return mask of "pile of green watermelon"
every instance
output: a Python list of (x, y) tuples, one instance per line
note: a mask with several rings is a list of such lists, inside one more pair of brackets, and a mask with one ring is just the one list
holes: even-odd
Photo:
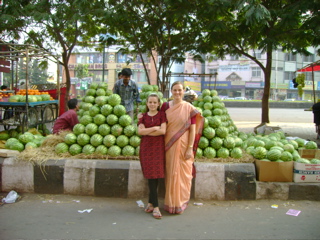
[(224, 104), (221, 100), (216, 90), (205, 89), (197, 99), (192, 103), (202, 114), (205, 118), (205, 122), (201, 138), (200, 139), (196, 155), (197, 158), (205, 157), (208, 158), (225, 158), (230, 157), (238, 159), (243, 156), (243, 152), (241, 148), (243, 143), (247, 136), (246, 134), (239, 134), (237, 128), (231, 118)]
[(38, 130), (34, 128), (30, 129), (22, 134), (21, 130), (20, 126), (14, 129), (6, 130), (0, 132), (0, 140), (5, 140), (4, 147), (6, 149), (22, 151), (25, 149), (31, 149), (40, 147), (42, 143), (45, 139), (46, 137), (42, 135), (42, 133)]
[(273, 161), (280, 162), (289, 161), (308, 162), (308, 160), (300, 157), (298, 150), (301, 149), (318, 149), (317, 144), (313, 141), (309, 141), (299, 138), (288, 140), (283, 132), (281, 131), (267, 135), (256, 135), (252, 133), (248, 134), (243, 132), (239, 132), (229, 115), (227, 110), (224, 104), (221, 100), (216, 90), (211, 90), (205, 89), (193, 104), (202, 114), (205, 118), (204, 128), (199, 143), (196, 155), (197, 158), (205, 157), (206, 158), (227, 158), (229, 157), (237, 159), (242, 158), (244, 151), (255, 158), (265, 161)]
[(126, 110), (124, 106), (120, 104), (121, 100), (120, 96), (116, 94), (113, 94), (106, 83), (92, 83), (87, 91), (85, 96), (80, 104), (80, 108), (78, 112), (79, 123), (73, 127), (73, 132), (65, 136), (64, 142), (60, 143), (55, 146), (55, 151), (59, 154), (68, 152), (72, 155), (77, 155), (81, 153), (88, 155), (93, 154), (107, 155), (112, 157), (125, 156), (134, 156), (139, 154), (140, 138), (137, 134), (137, 127), (132, 124), (132, 120), (130, 116), (126, 114)]

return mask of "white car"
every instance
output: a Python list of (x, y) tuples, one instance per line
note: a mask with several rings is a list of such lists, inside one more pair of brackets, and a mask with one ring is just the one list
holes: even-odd
[(248, 100), (244, 97), (236, 97), (233, 99), (238, 100)]
[(295, 99), (286, 99), (283, 101), (295, 101)]

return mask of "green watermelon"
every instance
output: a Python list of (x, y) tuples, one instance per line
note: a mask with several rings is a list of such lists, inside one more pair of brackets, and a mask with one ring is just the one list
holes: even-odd
[(204, 149), (209, 146), (209, 141), (206, 137), (202, 136), (201, 135), (198, 145), (199, 148)]
[(267, 153), (267, 149), (261, 146), (260, 147), (256, 147), (253, 151), (252, 154), (255, 158), (260, 159), (264, 159), (266, 157)]
[(203, 150), (199, 148), (197, 148), (196, 155), (196, 156), (194, 157), (199, 158), (203, 157)]
[(108, 150), (108, 155), (112, 157), (116, 157), (120, 156), (121, 152), (121, 148), (119, 146), (115, 145), (111, 146)]
[(125, 127), (131, 125), (132, 121), (132, 119), (129, 115), (125, 114), (121, 116), (120, 116), (119, 120), (119, 124), (123, 127)]
[(203, 151), (203, 156), (207, 158), (212, 159), (216, 157), (216, 150), (214, 148), (210, 147), (206, 147)]
[(111, 130), (110, 126), (107, 124), (101, 124), (98, 128), (98, 132), (100, 135), (105, 136), (109, 134)]
[(75, 143), (76, 144), (72, 144), (69, 148), (69, 153), (74, 156), (75, 155), (80, 154), (82, 152), (82, 148), (79, 144)]
[(95, 147), (96, 147), (102, 144), (103, 140), (103, 136), (102, 136), (99, 134), (93, 134), (90, 139), (90, 144)]
[(110, 95), (108, 99), (108, 103), (113, 107), (120, 104), (121, 102), (121, 97), (117, 94), (113, 94), (111, 95)]
[(103, 144), (107, 147), (109, 147), (113, 146), (116, 142), (116, 137), (113, 135), (109, 134), (105, 136), (103, 140)]
[(223, 144), (223, 140), (222, 139), (218, 137), (214, 137), (210, 142), (210, 146), (217, 150), (221, 148)]
[(123, 147), (122, 151), (122, 155), (125, 156), (134, 156), (135, 154), (135, 148), (129, 145), (128, 145), (124, 147)]
[(141, 139), (139, 136), (135, 135), (131, 136), (129, 140), (129, 144), (134, 147), (138, 147), (140, 145)]
[(215, 130), (211, 127), (207, 127), (205, 128), (204, 128), (202, 133), (203, 135), (204, 136), (209, 140), (213, 138), (214, 138), (215, 134)]
[(107, 147), (103, 145), (100, 145), (96, 147), (95, 152), (97, 154), (106, 155), (108, 151), (108, 148)]
[(217, 157), (220, 158), (225, 158), (229, 157), (230, 152), (229, 151), (228, 149), (224, 148), (220, 148), (217, 152)]
[(77, 142), (77, 135), (73, 133), (67, 133), (69, 134), (65, 135), (64, 140), (65, 143), (69, 145), (71, 145)]
[(58, 154), (65, 153), (69, 151), (69, 147), (66, 143), (62, 142), (63, 143), (58, 143), (55, 147), (55, 152)]
[(136, 131), (136, 127), (132, 125), (129, 125), (125, 127), (123, 131), (123, 132), (126, 136), (130, 137), (134, 135)]
[(89, 115), (83, 115), (79, 120), (80, 123), (85, 126), (88, 125), (88, 124), (93, 122), (93, 118)]
[(95, 151), (95, 147), (90, 144), (86, 144), (84, 147), (83, 145), (82, 152), (83, 153), (87, 155), (93, 154)]
[(95, 94), (97, 95), (95, 96), (105, 96), (106, 94), (106, 93), (105, 89), (101, 88), (99, 88), (97, 89)]
[(292, 153), (288, 151), (284, 151), (281, 153), (280, 160), (285, 161), (292, 161), (293, 159)]
[(216, 130), (216, 135), (221, 138), (226, 138), (228, 136), (229, 132), (227, 128), (225, 127), (218, 127)]
[(118, 105), (114, 106), (113, 111), (113, 115), (114, 113), (117, 117), (121, 117), (121, 116), (126, 114), (126, 110), (124, 106), (122, 105)]
[(73, 133), (77, 135), (78, 135), (85, 132), (85, 125), (84, 125), (80, 123), (76, 124), (73, 128)]
[(274, 150), (269, 150), (267, 153), (266, 158), (272, 161), (274, 161), (280, 159), (282, 151), (281, 153), (281, 151), (277, 149), (272, 149)]
[(129, 144), (129, 139), (128, 137), (124, 135), (121, 135), (117, 137), (116, 142), (117, 145), (122, 148)]
[(95, 103), (100, 107), (101, 107), (106, 104), (107, 104), (108, 100), (108, 97), (106, 96), (99, 96), (95, 98)]
[(84, 133), (80, 134), (77, 136), (77, 142), (80, 146), (84, 146), (90, 142), (90, 136), (88, 134)]
[(317, 143), (313, 141), (309, 141), (305, 144), (305, 148), (308, 149), (318, 149)]
[(238, 159), (242, 158), (242, 151), (240, 147), (236, 147), (232, 149), (230, 153), (230, 156), (233, 158)]
[(228, 149), (233, 149), (235, 146), (235, 141), (233, 137), (226, 137), (223, 141), (223, 146)]
[(111, 126), (117, 124), (118, 122), (118, 117), (115, 115), (113, 114), (109, 114), (111, 115), (108, 115), (106, 120), (109, 126), (110, 125)]
[(107, 116), (111, 114), (113, 110), (113, 107), (111, 105), (107, 104), (106, 104), (102, 106), (100, 110), (101, 114), (104, 114), (102, 115)]
[(91, 117), (95, 117), (96, 115), (100, 113), (100, 107), (95, 105), (93, 106), (89, 109), (89, 114)]
[(86, 125), (85, 129), (85, 133), (89, 135), (90, 136), (91, 136), (98, 132), (98, 126), (94, 123), (88, 123), (90, 124)]
[(99, 126), (100, 125), (105, 123), (106, 121), (106, 117), (102, 114), (98, 114), (93, 117), (93, 122), (97, 125)]

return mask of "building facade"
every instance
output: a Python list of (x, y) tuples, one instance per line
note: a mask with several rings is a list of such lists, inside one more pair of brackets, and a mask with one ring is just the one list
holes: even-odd
[[(206, 62), (206, 73), (217, 73), (216, 85), (212, 81), (210, 85), (209, 79), (202, 80), (202, 89), (207, 88), (216, 88), (220, 95), (233, 98), (236, 97), (245, 97), (248, 99), (261, 99), (263, 92), (264, 84), (265, 80), (263, 71), (255, 62), (245, 57), (239, 56), (233, 56), (227, 55), (225, 59)], [(308, 49), (313, 55), (307, 56), (298, 54), (286, 53), (278, 50), (273, 52), (271, 79), (270, 99), (275, 100), (283, 100), (288, 98), (292, 98), (298, 100), (311, 100), (313, 95), (313, 88), (312, 73), (303, 73), (306, 75), (304, 93), (302, 97), (298, 97), (298, 92), (296, 88), (294, 88), (292, 80), (297, 76), (297, 70), (311, 63), (320, 59), (317, 55), (315, 47)], [(317, 95), (320, 90), (320, 85), (319, 72), (314, 72), (314, 85)], [(251, 52), (250, 54), (254, 54), (259, 61), (264, 65), (266, 64), (266, 54), (261, 53), (256, 51), (255, 53)]]
[[(199, 93), (204, 89), (216, 89), (222, 98), (228, 98), (243, 97), (247, 99), (262, 99), (265, 80), (263, 71), (258, 64), (246, 57), (226, 55), (225, 59), (218, 59), (202, 63), (195, 61), (191, 55), (187, 53), (185, 62), (182, 64), (173, 64), (171, 68), (171, 73), (181, 73), (181, 76), (171, 76), (168, 82), (183, 81), (194, 90)], [(71, 57), (69, 63), (69, 67), (71, 78), (71, 92), (75, 95), (83, 93), (91, 82), (104, 82), (108, 83), (109, 89), (112, 89), (119, 73), (123, 68), (128, 67), (132, 69), (133, 74), (132, 78), (137, 82), (139, 88), (144, 84), (148, 83), (144, 67), (140, 56), (120, 53), (120, 46), (112, 46), (105, 49), (104, 54), (93, 49), (76, 48), (75, 52)], [(315, 92), (316, 98), (320, 98), (320, 72), (314, 72), (314, 81), (312, 81), (312, 72), (305, 73), (305, 85), (302, 98), (298, 95), (297, 87), (295, 89), (292, 81), (297, 75), (297, 70), (311, 63), (320, 59), (316, 52), (316, 48), (309, 48), (310, 56), (306, 56), (298, 54), (286, 53), (279, 50), (273, 52), (271, 79), (270, 99), (275, 100), (295, 99), (298, 100), (313, 100), (313, 92)], [(156, 84), (156, 69), (151, 59), (144, 55), (143, 60), (150, 78), (151, 84)], [(90, 76), (86, 78), (82, 79), (77, 78), (76, 67), (80, 64), (88, 64)], [(266, 65), (266, 54), (258, 51), (251, 51), (262, 64)]]

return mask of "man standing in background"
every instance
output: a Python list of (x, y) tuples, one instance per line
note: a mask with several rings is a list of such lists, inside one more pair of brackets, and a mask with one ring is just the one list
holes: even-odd
[(114, 93), (120, 95), (121, 99), (121, 103), (126, 109), (127, 114), (131, 116), (132, 120), (134, 120), (134, 100), (137, 104), (138, 107), (140, 102), (141, 102), (137, 85), (131, 78), (132, 72), (130, 68), (124, 68), (121, 72), (122, 79), (119, 79), (115, 84), (113, 90)]

